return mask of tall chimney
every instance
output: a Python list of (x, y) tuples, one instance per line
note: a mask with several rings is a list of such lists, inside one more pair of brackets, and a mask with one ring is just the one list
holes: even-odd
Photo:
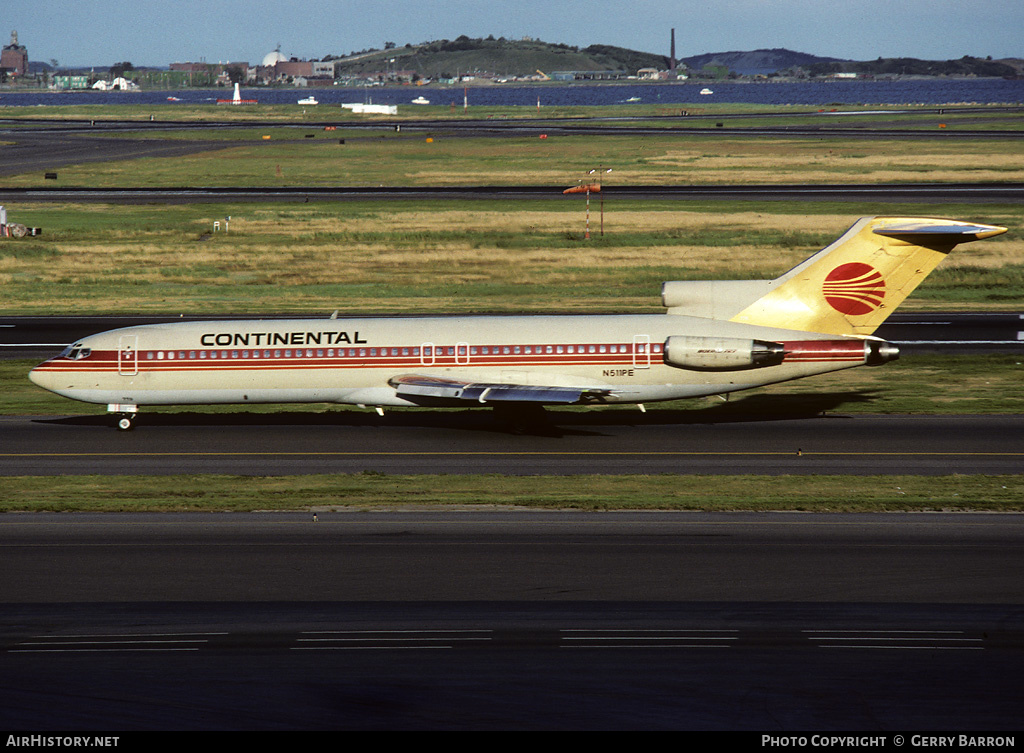
[(671, 32), (670, 64), (669, 72), (675, 72), (677, 63), (676, 62), (675, 39), (675, 29), (672, 27)]

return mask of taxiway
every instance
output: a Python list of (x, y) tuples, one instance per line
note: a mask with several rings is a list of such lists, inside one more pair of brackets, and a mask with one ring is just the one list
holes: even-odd
[(116, 432), (108, 416), (0, 416), (0, 475), (157, 474), (198, 474), (276, 475), (373, 472), (412, 474), (765, 474), (945, 475), (950, 474), (1018, 474), (1024, 466), (1024, 417), (1016, 415), (978, 416), (896, 416), (844, 414), (836, 407), (857, 398), (856, 394), (740, 398), (732, 404), (692, 410), (597, 410), (588, 412), (550, 411), (551, 424), (524, 428), (504, 426), (487, 409), (443, 411), (395, 410), (378, 417), (375, 413), (350, 411), (203, 414), (199, 413), (143, 414), (132, 432)]
[(19, 575), (0, 580), (0, 726), (10, 729), (56, 730), (408, 729), (842, 731), (896, 732), (1010, 730), (1019, 728), (1024, 664), (1024, 517), (1017, 515), (879, 515), (587, 513), (350, 513), (240, 515), (15, 515), (0, 528), (0, 570)]

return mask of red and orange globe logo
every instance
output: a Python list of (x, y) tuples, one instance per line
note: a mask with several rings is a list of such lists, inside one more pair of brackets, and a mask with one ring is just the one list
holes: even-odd
[(826, 276), (823, 286), (823, 293), (828, 304), (841, 313), (849, 315), (862, 315), (870, 313), (881, 305), (885, 295), (885, 282), (880, 272), (868, 264), (856, 262), (839, 265)]

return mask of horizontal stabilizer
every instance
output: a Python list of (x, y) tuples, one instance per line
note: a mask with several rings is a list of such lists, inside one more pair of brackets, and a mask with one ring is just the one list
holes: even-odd
[(897, 225), (890, 225), (874, 229), (875, 234), (888, 237), (905, 239), (910, 238), (919, 238), (923, 236), (937, 236), (946, 237), (955, 243), (959, 243), (992, 237), (1007, 232), (1006, 228), (995, 226), (976, 224), (957, 223), (951, 224), (936, 224), (908, 223)]

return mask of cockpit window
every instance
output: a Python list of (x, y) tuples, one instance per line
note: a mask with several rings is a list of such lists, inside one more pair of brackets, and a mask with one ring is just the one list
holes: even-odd
[(67, 347), (59, 356), (73, 360), (81, 360), (87, 358), (91, 355), (91, 349), (83, 347), (81, 344), (75, 344)]

